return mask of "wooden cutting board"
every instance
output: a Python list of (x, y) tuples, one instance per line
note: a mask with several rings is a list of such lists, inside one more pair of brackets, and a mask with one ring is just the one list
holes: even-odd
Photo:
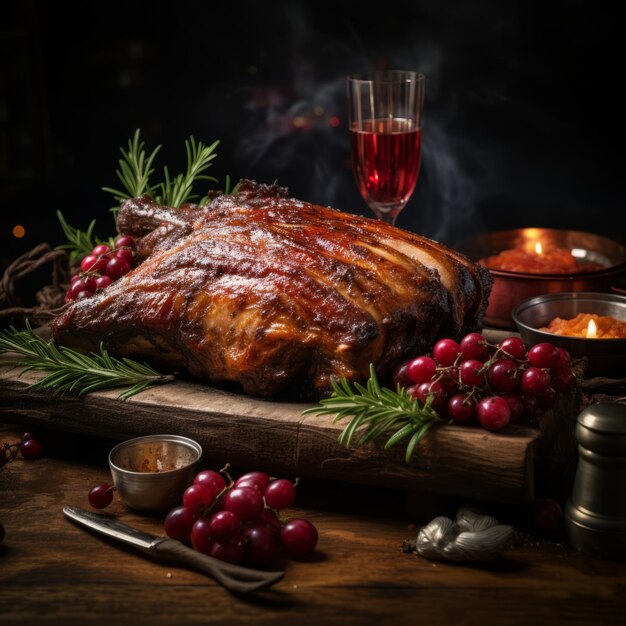
[(181, 434), (197, 440), (203, 445), (205, 465), (216, 468), (229, 461), (235, 468), (261, 469), (281, 475), (310, 476), (464, 497), (515, 503), (527, 502), (534, 497), (536, 469), (543, 473), (558, 448), (572, 449), (571, 425), (542, 424), (542, 428), (511, 425), (502, 433), (496, 434), (477, 428), (446, 425), (433, 428), (420, 443), (410, 464), (404, 462), (402, 445), (387, 451), (375, 444), (347, 449), (336, 442), (343, 424), (333, 424), (330, 416), (303, 416), (302, 411), (311, 405), (265, 401), (195, 383), (181, 381), (149, 389), (126, 401), (117, 400), (117, 391), (94, 392), (81, 399), (56, 396), (27, 388), (40, 375), (29, 372), (20, 377), (15, 370), (0, 367), (0, 414), (3, 420), (20, 423), (31, 429), (37, 425), (119, 439), (158, 433)]

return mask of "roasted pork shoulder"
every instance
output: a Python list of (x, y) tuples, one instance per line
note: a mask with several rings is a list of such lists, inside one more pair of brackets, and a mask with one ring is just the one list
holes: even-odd
[(455, 336), (476, 327), (485, 308), (491, 283), (488, 271), (442, 244), (378, 221), (289, 198), (283, 188), (245, 181), (237, 194), (220, 196), (205, 206), (188, 205), (178, 210), (158, 205), (146, 197), (128, 200), (121, 207), (117, 224), (121, 232), (139, 238), (139, 254), (143, 260), (138, 267), (92, 297), (72, 303), (52, 324), (53, 335), (59, 343), (94, 350), (103, 341), (111, 353), (185, 369), (193, 376), (215, 382), (236, 381), (247, 393), (268, 397), (288, 390), (303, 396), (321, 396), (328, 392), (333, 376), (364, 381), (371, 362), (383, 376), (405, 357), (428, 351), (439, 336)]

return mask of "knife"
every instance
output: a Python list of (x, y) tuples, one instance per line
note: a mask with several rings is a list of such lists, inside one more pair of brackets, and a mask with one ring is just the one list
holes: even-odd
[(225, 562), (191, 549), (179, 541), (170, 538), (153, 535), (127, 525), (109, 516), (96, 514), (77, 507), (64, 507), (63, 512), (69, 519), (79, 524), (139, 549), (152, 558), (175, 561), (182, 563), (210, 575), (230, 591), (242, 593), (264, 589), (283, 579), (284, 571), (270, 572), (243, 567)]

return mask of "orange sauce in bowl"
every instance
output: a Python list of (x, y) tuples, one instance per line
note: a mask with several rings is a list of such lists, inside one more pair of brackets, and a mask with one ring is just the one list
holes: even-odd
[(591, 262), (579, 263), (568, 248), (556, 248), (547, 250), (542, 253), (529, 252), (523, 248), (513, 248), (502, 251), (498, 254), (477, 261), (490, 269), (522, 273), (543, 274), (574, 274), (602, 269), (602, 265)]
[(575, 317), (569, 320), (556, 317), (545, 327), (539, 328), (538, 330), (564, 336), (588, 338), (588, 332), (589, 324), (591, 320), (595, 323), (596, 329), (596, 334), (594, 338), (603, 339), (626, 339), (626, 322), (609, 316), (599, 316), (596, 314), (580, 313)]

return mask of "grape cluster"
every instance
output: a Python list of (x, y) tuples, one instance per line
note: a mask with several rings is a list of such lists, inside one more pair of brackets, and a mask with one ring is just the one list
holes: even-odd
[(539, 411), (553, 406), (559, 394), (572, 389), (576, 383), (568, 352), (549, 343), (540, 343), (527, 350), (520, 337), (508, 337), (496, 345), (489, 344), (480, 333), (470, 333), (459, 342), (452, 339), (441, 339), (433, 348), (432, 356), (420, 356), (399, 365), (393, 373), (392, 383), (406, 388), (408, 393), (424, 405), (429, 400), (433, 409), (442, 416), (447, 416), (456, 423), (467, 424), (477, 420), (487, 430), (500, 432), (511, 420), (532, 419)]
[(72, 276), (66, 296), (65, 301), (70, 302), (92, 296), (98, 290), (103, 289), (122, 276), (128, 273), (135, 263), (136, 253), (136, 243), (134, 237), (127, 235), (121, 235), (115, 241), (113, 249), (105, 244), (100, 244), (94, 247), (91, 253), (82, 259), (80, 272)]
[(285, 479), (271, 479), (267, 473), (256, 471), (243, 475), (234, 483), (224, 470), (228, 484), (221, 473), (205, 469), (196, 476), (193, 484), (184, 492), (182, 505), (169, 512), (164, 521), (165, 532), (170, 537), (184, 542), (190, 540), (195, 549), (218, 559), (236, 564), (241, 563), (255, 567), (267, 567), (272, 565), (279, 556), (281, 546), (290, 555), (300, 557), (310, 554), (317, 544), (318, 534), (314, 525), (306, 519), (291, 519), (283, 523), (279, 518), (278, 512), (291, 506), (295, 499), (297, 484)]

